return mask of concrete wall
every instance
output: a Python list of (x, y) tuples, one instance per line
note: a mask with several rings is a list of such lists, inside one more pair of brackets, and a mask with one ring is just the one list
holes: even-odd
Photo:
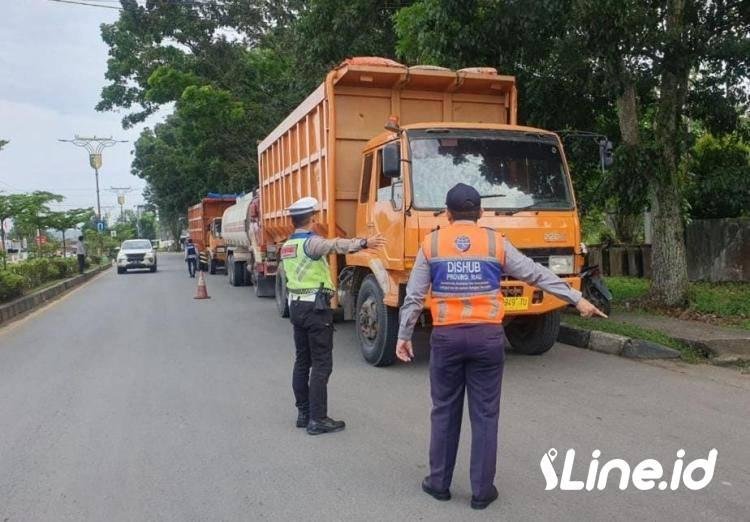
[(714, 282), (727, 281), (750, 281), (750, 218), (695, 220), (688, 225), (686, 231), (686, 239), (689, 279), (693, 281), (701, 280)]

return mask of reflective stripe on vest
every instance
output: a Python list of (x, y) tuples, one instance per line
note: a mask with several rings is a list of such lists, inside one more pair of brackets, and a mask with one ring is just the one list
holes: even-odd
[(504, 315), (502, 296), (500, 287), (504, 257), (503, 243), (495, 231), (472, 225), (454, 225), (434, 232), (425, 238), (422, 248), (430, 266), (431, 280), (431, 310), (434, 326), (474, 323), (501, 323)]
[(314, 259), (308, 256), (304, 250), (304, 244), (311, 237), (312, 233), (298, 233), (292, 235), (289, 240), (285, 242), (281, 249), (280, 253), (287, 281), (287, 288), (291, 294), (309, 294), (317, 292), (322, 282), (324, 289), (331, 292), (335, 290), (331, 277), (330, 268), (325, 257)]

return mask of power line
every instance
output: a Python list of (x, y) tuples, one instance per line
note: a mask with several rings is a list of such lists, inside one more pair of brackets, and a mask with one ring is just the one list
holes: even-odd
[(97, 7), (117, 10), (120, 11), (121, 9), (120, 7), (116, 7), (111, 5), (106, 5), (73, 0), (48, 0), (54, 2), (66, 4), (72, 4), (93, 7)]

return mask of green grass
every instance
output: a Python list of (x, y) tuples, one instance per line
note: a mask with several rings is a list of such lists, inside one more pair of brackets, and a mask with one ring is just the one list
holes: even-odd
[(642, 278), (618, 276), (605, 277), (605, 282), (612, 293), (614, 303), (617, 304), (642, 298), (647, 294), (650, 286), (650, 280)]
[[(690, 306), (685, 310), (680, 310), (694, 313), (700, 320), (700, 315), (713, 316), (705, 318), (710, 321), (716, 318), (720, 323), (750, 329), (750, 283), (721, 283), (691, 282), (689, 289)], [(605, 278), (605, 282), (613, 294), (613, 304), (615, 309), (623, 307), (627, 303), (637, 309), (641, 309), (656, 313), (665, 313), (663, 309), (651, 307), (647, 303), (638, 301), (646, 297), (650, 286), (650, 280), (641, 278), (619, 276)]]
[(705, 356), (698, 351), (688, 345), (675, 340), (661, 332), (611, 320), (586, 319), (576, 315), (570, 314), (563, 314), (563, 322), (576, 327), (589, 330), (596, 330), (628, 337), (650, 341), (659, 344), (675, 349), (681, 352), (681, 359), (687, 362), (694, 363), (705, 361)]
[(698, 312), (723, 316), (743, 316), (750, 319), (750, 283), (711, 283), (699, 282), (690, 284), (690, 300), (693, 308)]

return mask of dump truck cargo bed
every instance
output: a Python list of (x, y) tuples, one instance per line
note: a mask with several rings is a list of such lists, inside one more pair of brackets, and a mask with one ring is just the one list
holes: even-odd
[(380, 133), (390, 116), (398, 116), (402, 125), (428, 121), (441, 122), (462, 122), (516, 124), (516, 90), (514, 77), (498, 75), (494, 69), (478, 68), (456, 71), (435, 67), (407, 67), (387, 59), (373, 58), (357, 58), (348, 60), (328, 74), (326, 80), (258, 145), (262, 227), (267, 242), (278, 243), (288, 236), (292, 229), (286, 208), (301, 196), (314, 196), (321, 204), (318, 233), (329, 237), (355, 234), (362, 158), (361, 152), (369, 140)]

